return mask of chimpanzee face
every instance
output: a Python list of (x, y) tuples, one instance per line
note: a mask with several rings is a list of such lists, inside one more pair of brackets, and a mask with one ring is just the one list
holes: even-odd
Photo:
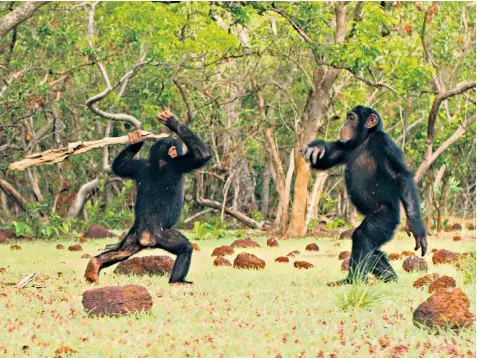
[(373, 132), (382, 130), (382, 123), (378, 113), (371, 108), (362, 106), (357, 106), (347, 113), (346, 121), (340, 131), (339, 139), (343, 143), (349, 143), (358, 144), (365, 140), (371, 132)]

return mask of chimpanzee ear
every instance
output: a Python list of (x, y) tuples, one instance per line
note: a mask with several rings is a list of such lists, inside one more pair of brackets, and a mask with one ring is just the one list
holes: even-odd
[(366, 127), (369, 129), (375, 127), (378, 123), (378, 118), (376, 114), (371, 114), (368, 118), (366, 122)]

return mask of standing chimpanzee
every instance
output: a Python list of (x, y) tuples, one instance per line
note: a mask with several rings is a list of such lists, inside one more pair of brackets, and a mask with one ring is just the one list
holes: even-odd
[(177, 256), (170, 277), (169, 283), (192, 283), (185, 280), (190, 267), (192, 252), (192, 245), (179, 231), (170, 228), (177, 222), (181, 214), (183, 202), (183, 188), (184, 174), (203, 166), (211, 157), (206, 145), (168, 110), (158, 115), (158, 119), (172, 131), (178, 134), (188, 148), (188, 152), (183, 156), (181, 144), (177, 140), (170, 138), (160, 139), (151, 147), (148, 160), (133, 158), (142, 146), (144, 139), (139, 131), (129, 134), (130, 145), (123, 150), (113, 161), (112, 169), (115, 174), (122, 177), (134, 179), (137, 187), (137, 197), (135, 205), (135, 221), (125, 238), (102, 253), (91, 259), (85, 271), (85, 277), (88, 282), (97, 282), (100, 270), (128, 258), (145, 248), (161, 248)]
[(347, 119), (340, 131), (340, 139), (335, 142), (313, 141), (300, 151), (314, 169), (323, 170), (342, 164), (346, 165), (345, 175), (347, 191), (352, 202), (366, 218), (354, 232), (352, 238), (352, 250), (349, 275), (346, 279), (330, 284), (335, 285), (350, 283), (357, 279), (366, 281), (370, 271), (378, 278), (386, 282), (396, 280), (397, 276), (383, 253), (379, 249), (383, 244), (392, 239), (393, 234), (400, 221), (400, 212), (399, 201), (403, 203), (407, 218), (407, 234), (413, 233), (416, 243), (415, 250), (422, 248), (422, 257), (427, 251), (426, 229), (421, 219), (419, 200), (412, 174), (406, 166), (402, 151), (383, 130), (382, 120), (377, 112), (370, 108), (362, 106), (357, 106), (347, 113)]

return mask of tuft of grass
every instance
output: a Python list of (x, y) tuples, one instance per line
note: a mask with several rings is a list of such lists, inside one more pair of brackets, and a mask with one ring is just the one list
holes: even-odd
[(476, 280), (476, 254), (477, 253), (473, 252), (471, 254), (461, 259), (459, 263), (460, 268), (462, 269), (463, 275), (463, 280), (465, 285), (469, 285), (474, 284), (475, 286)]
[(382, 301), (387, 297), (387, 293), (378, 286), (373, 287), (368, 285), (367, 283), (356, 282), (345, 288), (347, 289), (338, 296), (338, 305), (341, 310), (345, 310), (362, 309), (368, 308)]

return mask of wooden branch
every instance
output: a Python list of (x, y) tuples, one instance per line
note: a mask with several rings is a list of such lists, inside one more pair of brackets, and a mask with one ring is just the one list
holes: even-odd
[[(106, 137), (102, 139), (93, 141), (80, 141), (71, 143), (66, 147), (56, 149), (52, 149), (44, 152), (28, 155), (22, 160), (9, 164), (8, 169), (11, 170), (23, 170), (29, 167), (57, 163), (63, 161), (73, 155), (77, 155), (88, 152), (94, 149), (117, 144), (129, 144), (129, 139), (127, 135), (126, 136), (116, 137)], [(161, 134), (157, 135), (142, 130), (142, 135), (147, 139), (154, 139), (154, 140), (170, 136), (167, 134)]]
[[(246, 225), (254, 229), (262, 229), (264, 222), (258, 222), (249, 217), (243, 213), (229, 208), (225, 208), (225, 212), (229, 215), (235, 218)], [(198, 204), (218, 210), (222, 210), (222, 204), (217, 201), (205, 199), (199, 197), (195, 199), (197, 200)]]
[(461, 136), (465, 133), (469, 125), (476, 120), (476, 114), (467, 119), (463, 124), (459, 125), (458, 129), (434, 152), (427, 158), (422, 162), (415, 174), (415, 182), (418, 183), (422, 179), (423, 175), (430, 167), (435, 160), (451, 145)]
[(15, 285), (14, 287), (20, 289), (24, 287), (30, 282), (33, 280), (36, 275), (36, 272), (32, 272), (31, 274), (27, 276)]
[(463, 93), (476, 87), (476, 82), (462, 82), (464, 83), (459, 83), (456, 87), (448, 91), (442, 92), (437, 95), (432, 105), (431, 111), (430, 111), (428, 119), (428, 127), (427, 134), (428, 138), (427, 141), (428, 143), (433, 141), (435, 129), (435, 125), (436, 119), (441, 103), (445, 100), (449, 98)]
[(0, 40), (12, 29), (31, 17), (39, 8), (47, 3), (46, 1), (28, 1), (30, 2), (25, 2), (14, 10), (0, 19)]
[(14, 199), (20, 208), (24, 211), (26, 211), (26, 205), (28, 201), (25, 199), (23, 197), (12, 185), (5, 180), (0, 179), (0, 189), (6, 193), (9, 196)]

